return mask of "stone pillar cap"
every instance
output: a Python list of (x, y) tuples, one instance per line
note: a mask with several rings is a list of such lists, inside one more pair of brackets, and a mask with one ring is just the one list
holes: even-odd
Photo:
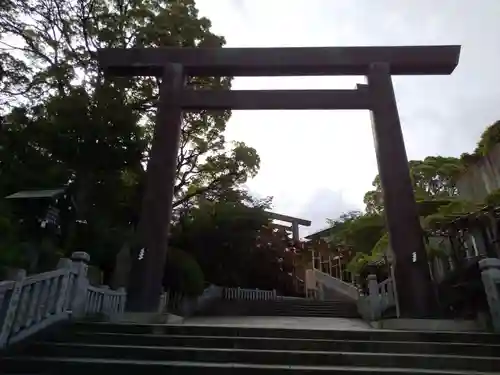
[(496, 268), (500, 269), (500, 259), (496, 258), (487, 258), (479, 261), (479, 263), (478, 263), (481, 270), (484, 270), (490, 268)]
[(81, 261), (87, 263), (90, 261), (90, 256), (88, 253), (81, 251), (76, 252), (72, 253), (71, 258), (71, 260), (76, 261)]

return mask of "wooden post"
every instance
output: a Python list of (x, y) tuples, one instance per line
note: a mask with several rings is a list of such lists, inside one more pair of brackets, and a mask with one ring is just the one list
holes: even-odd
[(297, 242), (300, 240), (299, 231), (299, 225), (297, 221), (293, 221), (292, 224), (292, 234), (293, 240)]
[(396, 282), (399, 290), (405, 290), (399, 297), (402, 316), (411, 317), (425, 317), (430, 315), (435, 305), (435, 296), (432, 288), (429, 270), (417, 208), (414, 196), (408, 163), (391, 76), (391, 67), (385, 62), (376, 62), (371, 64), (367, 77), (369, 91), (371, 98), (372, 124), (376, 154), (384, 201), (384, 209), (389, 235), (390, 245), (394, 254)]
[(162, 81), (160, 85), (160, 94), (150, 158), (148, 164), (146, 190), (143, 200), (139, 228), (140, 244), (133, 250), (132, 265), (128, 287), (128, 310), (138, 312), (153, 312), (157, 311), (162, 288), (168, 244), (168, 239), (171, 216), (173, 195), (176, 178), (176, 170), (182, 121), (181, 96), (184, 85), (184, 74), (182, 66), (178, 64), (167, 64), (163, 70)]

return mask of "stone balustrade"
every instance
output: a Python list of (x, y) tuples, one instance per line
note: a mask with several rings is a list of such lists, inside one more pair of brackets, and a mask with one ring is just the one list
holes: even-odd
[(490, 311), (491, 319), (494, 331), (496, 332), (500, 332), (500, 259), (494, 258), (487, 258), (479, 261), (479, 265), (481, 272), (481, 276)]
[(312, 271), (313, 275), (309, 275), (308, 279), (309, 283), (312, 278), (315, 282), (315, 284), (319, 286), (319, 294), (320, 299), (324, 299), (325, 294), (328, 290), (332, 290), (345, 296), (353, 300), (353, 301), (357, 301), (359, 297), (359, 293), (358, 288), (354, 284), (346, 282), (321, 271), (317, 269), (309, 270), (308, 271)]
[[(329, 290), (346, 297), (350, 299), (357, 304), (358, 310), (363, 319), (370, 321), (374, 321), (381, 318), (383, 313), (388, 309), (394, 307), (397, 309), (397, 300), (395, 286), (392, 278), (389, 278), (379, 284), (375, 275), (368, 275), (368, 293), (365, 294), (357, 288), (354, 284), (346, 282), (316, 269), (307, 270), (306, 278), (309, 295), (313, 295), (318, 299), (322, 300), (327, 299), (327, 295)], [(311, 293), (312, 290), (316, 290), (316, 293)]]
[(230, 300), (277, 300), (277, 295), (276, 290), (265, 290), (253, 289), (231, 288), (224, 288), (223, 293), (223, 298)]
[(72, 318), (81, 318), (86, 316), (99, 315), (111, 320), (117, 319), (124, 311), (126, 299), (126, 291), (122, 289), (115, 291), (111, 290), (106, 286), (98, 287), (90, 286), (87, 276), (88, 264), (90, 258), (88, 254), (83, 252), (75, 252), (70, 259), (63, 258), (59, 262), (56, 270), (27, 277), (25, 270), (18, 270), (13, 279), (0, 282), (0, 348), (19, 341), (55, 323)]
[(214, 301), (222, 299), (224, 288), (214, 285), (209, 285), (200, 296), (191, 296), (180, 293), (173, 292), (168, 290), (161, 294), (159, 309), (159, 313), (172, 313), (186, 317), (191, 315), (197, 311), (201, 310)]
[(359, 314), (366, 320), (371, 321), (379, 320), (387, 309), (394, 307), (397, 309), (397, 298), (394, 283), (392, 278), (389, 278), (380, 283), (377, 282), (376, 276), (371, 274), (367, 277), (368, 287), (368, 293), (364, 294), (360, 293), (360, 296), (357, 302)]

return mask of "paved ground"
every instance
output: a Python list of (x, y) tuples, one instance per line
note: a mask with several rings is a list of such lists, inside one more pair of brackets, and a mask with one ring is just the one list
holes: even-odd
[(195, 325), (228, 326), (253, 327), (280, 328), (305, 329), (332, 330), (363, 330), (372, 329), (370, 325), (362, 320), (342, 318), (327, 318), (305, 317), (243, 317), (197, 317), (186, 319), (183, 324)]

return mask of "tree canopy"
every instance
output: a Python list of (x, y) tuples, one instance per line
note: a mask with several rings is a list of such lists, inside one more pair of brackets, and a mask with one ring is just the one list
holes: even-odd
[[(210, 20), (199, 16), (193, 0), (94, 0), (90, 2), (83, 0), (9, 0), (0, 7), (0, 111), (2, 117), (2, 129), (0, 133), (0, 197), (23, 190), (70, 186), (81, 225), (69, 229), (63, 244), (66, 254), (83, 242), (88, 245), (93, 260), (111, 258), (98, 256), (96, 249), (113, 253), (117, 252), (130, 229), (137, 224), (154, 122), (159, 80), (154, 77), (114, 78), (104, 77), (97, 64), (95, 49), (113, 47), (155, 47), (168, 46), (221, 48), (225, 43), (224, 37), (212, 33)], [(256, 150), (242, 142), (228, 143), (223, 136), (230, 115), (230, 111), (201, 111), (196, 113), (184, 113), (177, 165), (177, 179), (174, 191), (174, 219), (178, 219), (182, 212), (197, 204), (199, 197), (214, 199), (239, 186), (258, 171), (260, 160)], [(231, 77), (189, 78), (187, 85), (197, 88), (230, 88)], [(10, 217), (6, 207), (0, 217)], [(9, 219), (11, 226), (18, 222)]]
[[(432, 229), (450, 222), (463, 215), (480, 210), (486, 205), (497, 205), (500, 201), (500, 193), (496, 191), (490, 194), (484, 202), (470, 202), (459, 198), (457, 183), (464, 171), (481, 157), (487, 155), (500, 140), (500, 121), (496, 121), (484, 131), (473, 154), (463, 154), (460, 158), (437, 156), (429, 156), (421, 160), (413, 160), (409, 162), (410, 175), (419, 212), (424, 229)], [(365, 212), (355, 211), (343, 214), (336, 220), (326, 220), (331, 227), (329, 240), (332, 245), (337, 246), (348, 247), (354, 250), (355, 255), (349, 265), (349, 270), (354, 273), (358, 273), (366, 264), (381, 258), (389, 243), (389, 237), (384, 225), (383, 214), (383, 198), (380, 178), (377, 174), (373, 182), (374, 189), (367, 192), (364, 197)], [(428, 248), (428, 253), (436, 250)]]

